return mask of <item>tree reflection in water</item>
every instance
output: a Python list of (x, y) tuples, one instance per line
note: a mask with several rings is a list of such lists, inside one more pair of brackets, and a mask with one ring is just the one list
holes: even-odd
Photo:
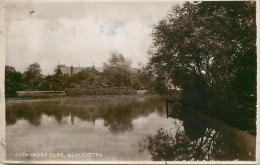
[[(177, 121), (171, 130), (160, 129), (153, 135), (147, 135), (140, 143), (140, 150), (148, 150), (151, 154), (153, 160), (240, 160), (255, 160), (255, 137), (250, 137), (232, 128), (225, 126), (221, 123), (193, 110), (183, 107), (176, 111), (174, 111), (169, 115)], [(131, 131), (133, 129), (133, 120), (141, 117), (145, 117), (153, 113), (165, 116), (165, 103), (163, 99), (155, 98), (144, 98), (140, 99), (136, 98), (118, 99), (78, 99), (55, 100), (17, 101), (6, 102), (6, 119), (7, 125), (14, 125), (19, 120), (26, 120), (32, 125), (39, 126), (44, 119), (42, 115), (49, 116), (53, 118), (60, 124), (64, 123), (63, 118), (71, 117), (71, 124), (77, 123), (76, 120), (86, 121), (95, 123), (96, 119), (104, 121), (104, 125), (113, 134)]]
[(111, 106), (110, 104), (107, 111), (105, 111), (104, 118), (105, 121), (104, 126), (108, 126), (110, 131), (113, 133), (128, 131), (132, 130), (133, 125), (132, 124), (132, 120), (131, 116), (132, 112), (132, 106), (130, 105), (126, 105), (118, 104), (120, 105)]
[(95, 125), (95, 120), (99, 118), (104, 119), (104, 125), (113, 133), (118, 133), (132, 130), (133, 127), (132, 122), (135, 119), (142, 116), (144, 117), (154, 112), (161, 114), (165, 113), (164, 105), (164, 101), (162, 99), (154, 98), (144, 98), (140, 99), (138, 98), (116, 99), (79, 99), (57, 100), (49, 100), (35, 102), (25, 101), (20, 103), (12, 102), (7, 102), (6, 115), (6, 119), (7, 125), (11, 125), (15, 124), (17, 120), (21, 119), (25, 119), (32, 125), (37, 126), (41, 124), (41, 119), (42, 115), (50, 116), (55, 118), (58, 123), (61, 123), (63, 117), (71, 117), (71, 124), (74, 124), (75, 117), (85, 121), (93, 122)]
[(223, 129), (221, 124), (213, 121), (209, 121), (203, 114), (195, 113), (192, 110), (184, 109), (178, 113), (173, 114), (173, 118), (183, 121), (182, 126), (174, 125), (172, 129), (168, 130), (163, 129), (159, 129), (154, 135), (146, 135), (144, 139), (139, 142), (140, 153), (146, 150), (152, 155), (152, 160), (159, 161), (164, 160), (169, 161), (178, 160), (176, 161), (187, 160), (254, 160), (254, 153), (248, 153), (242, 145), (237, 137), (233, 136), (230, 130)]
[[(223, 137), (220, 132), (213, 129), (208, 129), (205, 131), (205, 135), (196, 140), (193, 140), (186, 135), (185, 131), (178, 130), (177, 132), (173, 133), (171, 131), (165, 130), (161, 128), (157, 131), (155, 135), (147, 135), (145, 139), (140, 143), (140, 151), (147, 149), (150, 153), (152, 155), (152, 159), (156, 161), (165, 160), (169, 161), (174, 160), (179, 160), (177, 161), (186, 160), (234, 160), (239, 158), (238, 152), (231, 152), (230, 146), (223, 142)], [(237, 151), (233, 147), (232, 151)], [(239, 149), (239, 145), (235, 148)]]

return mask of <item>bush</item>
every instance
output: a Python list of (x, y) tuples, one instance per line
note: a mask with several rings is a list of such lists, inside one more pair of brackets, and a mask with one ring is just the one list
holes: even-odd
[(96, 88), (92, 87), (94, 88), (68, 88), (67, 91), (67, 95), (70, 96), (88, 95), (134, 95), (136, 94), (136, 90), (128, 88), (129, 89), (122, 88), (124, 89), (116, 88)]

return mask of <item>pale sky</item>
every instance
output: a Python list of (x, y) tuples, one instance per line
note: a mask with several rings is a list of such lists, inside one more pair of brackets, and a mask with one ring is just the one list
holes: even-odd
[(31, 63), (38, 62), (41, 66), (43, 74), (52, 74), (55, 66), (59, 63), (69, 66), (92, 66), (93, 62), (97, 66), (103, 66), (103, 63), (107, 61), (110, 56), (110, 52), (116, 50), (125, 56), (131, 58), (133, 62), (133, 67), (137, 67), (138, 63), (146, 64), (148, 60), (147, 52), (152, 43), (152, 38), (150, 34), (152, 33), (153, 25), (166, 16), (169, 12), (171, 8), (177, 2), (160, 2), (138, 3), (103, 3), (77, 2), (72, 3), (65, 2), (61, 3), (24, 3), (8, 4), (6, 11), (6, 65), (14, 66), (18, 71), (23, 72)]

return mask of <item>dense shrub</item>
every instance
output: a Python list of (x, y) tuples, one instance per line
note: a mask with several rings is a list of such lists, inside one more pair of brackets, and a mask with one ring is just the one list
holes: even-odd
[(134, 95), (136, 94), (136, 90), (135, 89), (125, 88), (68, 88), (67, 91), (67, 95), (70, 96), (88, 95)]

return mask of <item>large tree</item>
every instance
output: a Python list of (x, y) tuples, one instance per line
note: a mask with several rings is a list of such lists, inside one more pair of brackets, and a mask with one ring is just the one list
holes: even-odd
[[(151, 58), (150, 63), (157, 75), (162, 77), (162, 79), (166, 81), (170, 80), (175, 86), (180, 86), (183, 91), (183, 101), (192, 105), (197, 106), (217, 103), (221, 103), (226, 108), (243, 109), (251, 110), (255, 109), (256, 85), (256, 2), (209, 2), (205, 1), (192, 3), (187, 2), (182, 5), (173, 7), (171, 11), (166, 18), (162, 20), (156, 25), (152, 34), (153, 38), (153, 46), (150, 50)], [(247, 106), (251, 99), (251, 106)]]
[(104, 63), (104, 70), (103, 72), (106, 77), (108, 80), (109, 86), (118, 87), (128, 87), (132, 84), (130, 84), (131, 76), (131, 67), (132, 61), (129, 59), (124, 57), (123, 55), (116, 51), (112, 52), (111, 51), (111, 56), (108, 61), (108, 63)]
[(5, 94), (7, 97), (12, 96), (16, 96), (16, 92), (18, 89), (19, 91), (21, 86), (22, 80), (22, 74), (20, 72), (16, 71), (14, 67), (9, 66), (5, 66)]
[(37, 63), (33, 63), (29, 65), (24, 73), (24, 78), (25, 82), (29, 87), (30, 88), (38, 88), (40, 86), (43, 75), (41, 73), (42, 69), (41, 71), (41, 66)]
[(41, 72), (42, 70), (41, 71), (41, 66), (37, 63), (33, 63), (31, 64), (27, 67), (27, 68), (25, 72), (26, 79), (31, 79), (37, 76), (42, 76)]

